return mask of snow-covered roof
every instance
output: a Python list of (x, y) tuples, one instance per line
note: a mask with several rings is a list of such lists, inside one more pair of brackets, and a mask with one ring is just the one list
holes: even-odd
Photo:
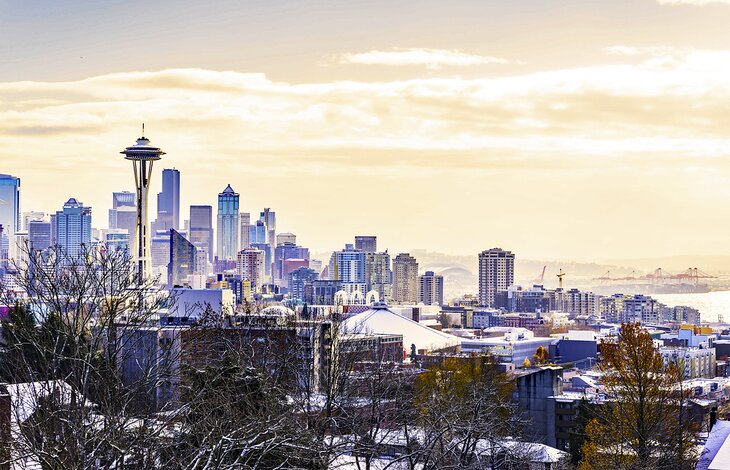
[(422, 350), (436, 351), (454, 347), (460, 344), (460, 338), (450, 334), (435, 330), (419, 323), (399, 315), (388, 308), (385, 304), (375, 303), (366, 311), (347, 318), (343, 323), (344, 332), (353, 333), (397, 334), (402, 335), (404, 348), (409, 349), (413, 343), (417, 350)]
[(730, 436), (730, 421), (724, 421), (720, 420), (715, 424), (710, 433), (706, 442), (703, 450), (696, 466), (696, 470), (704, 470), (730, 468), (730, 439), (727, 438)]

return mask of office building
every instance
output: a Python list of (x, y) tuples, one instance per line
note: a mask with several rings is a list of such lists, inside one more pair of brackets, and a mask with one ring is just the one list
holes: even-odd
[(237, 256), (237, 271), (242, 281), (250, 281), (252, 292), (260, 292), (262, 286), (265, 282), (264, 263), (265, 265), (265, 253), (261, 250), (253, 248), (247, 248), (239, 252)]
[[(0, 246), (6, 246), (1, 251), (6, 251), (14, 239), (14, 234), (21, 229), (20, 208), (20, 193), (21, 183), (20, 178), (6, 174), (0, 174), (0, 224), (3, 228), (2, 236), (0, 234)], [(8, 252), (0, 253), (0, 258), (7, 258)]]
[(262, 251), (264, 256), (263, 265), (263, 269), (264, 277), (262, 281), (263, 284), (268, 283), (272, 281), (272, 276), (273, 258), (272, 254), (271, 247), (268, 243), (251, 243), (251, 249)]
[(162, 231), (157, 231), (152, 234), (150, 245), (151, 263), (151, 272), (153, 277), (157, 278), (160, 284), (164, 284), (168, 279), (168, 273), (167, 269), (169, 264), (170, 254), (170, 236), (169, 231), (160, 230)]
[(229, 184), (218, 196), (217, 229), (217, 258), (221, 261), (235, 261), (237, 256), (238, 248), (238, 237), (240, 229), (239, 222), (239, 194), (235, 192)]
[(499, 248), (493, 248), (479, 253), (479, 302), (481, 306), (490, 308), (495, 306), (495, 297), (498, 292), (506, 291), (508, 287), (514, 284), (514, 263), (515, 257), (513, 253)]
[(278, 246), (287, 243), (294, 245), (296, 245), (296, 235), (292, 233), (286, 232), (284, 232), (276, 235), (276, 245)]
[(443, 277), (434, 273), (433, 271), (426, 271), (423, 275), (419, 276), (419, 303), (422, 303), (426, 305), (444, 305), (443, 292), (444, 285), (443, 282)]
[(373, 252), (365, 253), (366, 288), (367, 292), (373, 291), (377, 292), (380, 300), (386, 302), (391, 299), (392, 285), (392, 277), (390, 256), (387, 251), (381, 253)]
[(196, 249), (194, 245), (179, 232), (174, 229), (169, 229), (169, 253), (168, 276), (168, 287), (182, 286), (186, 284), (189, 276), (196, 273)]
[(307, 267), (301, 267), (290, 272), (288, 276), (288, 288), (289, 298), (304, 301), (307, 297), (308, 291), (310, 299), (313, 295), (313, 282), (319, 279), (319, 274), (315, 271)]
[(23, 212), (23, 223), (22, 227), (27, 231), (29, 227), (30, 221), (41, 221), (46, 220), (45, 213), (36, 211)]
[[(144, 135), (135, 141), (136, 143), (119, 153), (125, 154), (125, 159), (132, 162), (136, 186), (136, 193), (137, 223), (135, 229), (134, 258), (136, 264), (138, 284), (142, 284), (149, 274), (151, 270), (150, 235), (150, 226), (148, 216), (148, 198), (154, 162), (160, 160), (165, 153), (159, 148), (151, 146), (149, 141)], [(141, 133), (144, 133), (144, 125)]]
[(392, 298), (394, 303), (411, 304), (416, 304), (418, 301), (418, 264), (415, 258), (406, 253), (400, 253), (393, 261), (393, 269)]
[(288, 272), (285, 270), (286, 260), (295, 260), (306, 261), (306, 263), (300, 262), (297, 264), (308, 266), (309, 254), (308, 248), (298, 246), (294, 243), (287, 241), (277, 245), (274, 252), (274, 276), (276, 285), (284, 285), (288, 279)]
[(131, 257), (130, 236), (127, 230), (121, 229), (109, 229), (105, 231), (104, 238), (104, 242), (107, 252), (118, 252), (126, 254), (126, 255)]
[(191, 205), (190, 208), (189, 228), (188, 239), (200, 249), (201, 244), (205, 246), (205, 250), (208, 254), (208, 260), (211, 264), (214, 258), (213, 253), (214, 246), (213, 241), (212, 210), (212, 206), (208, 205)]
[(267, 236), (266, 227), (263, 221), (259, 220), (253, 224), (248, 226), (249, 228), (249, 246), (256, 244), (267, 244)]
[(91, 208), (85, 206), (74, 198), (70, 198), (64, 205), (62, 210), (55, 213), (52, 217), (52, 235), (56, 244), (67, 254), (69, 258), (76, 258), (82, 253), (84, 249), (90, 247), (91, 235)]
[(33, 250), (40, 251), (44, 250), (50, 247), (52, 243), (51, 232), (51, 223), (41, 220), (32, 220), (28, 222), (28, 232), (29, 248)]
[(157, 218), (153, 225), (153, 230), (161, 230), (180, 229), (180, 170), (174, 169), (163, 169), (162, 174), (162, 190), (157, 196)]
[(240, 249), (249, 248), (251, 243), (250, 234), (251, 221), (250, 218), (250, 213), (246, 212), (241, 212), (239, 216), (240, 220)]
[(362, 251), (366, 253), (373, 253), (377, 252), (377, 236), (355, 236), (355, 248)]

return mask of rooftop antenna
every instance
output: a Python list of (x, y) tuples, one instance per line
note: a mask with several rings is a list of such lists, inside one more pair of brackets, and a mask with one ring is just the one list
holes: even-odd
[(142, 136), (144, 139), (145, 131), (145, 125), (146, 124), (142, 123)]

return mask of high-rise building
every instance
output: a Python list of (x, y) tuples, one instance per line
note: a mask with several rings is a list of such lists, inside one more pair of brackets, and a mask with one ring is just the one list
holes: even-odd
[(285, 232), (276, 235), (276, 244), (277, 246), (281, 245), (285, 243), (289, 243), (295, 245), (296, 245), (296, 235), (292, 233)]
[(253, 224), (248, 226), (249, 228), (249, 245), (258, 244), (263, 244), (267, 243), (266, 227), (263, 221), (259, 220)]
[(289, 273), (288, 278), (288, 291), (290, 299), (297, 299), (303, 301), (307, 298), (307, 290), (311, 291), (309, 297), (314, 296), (312, 291), (314, 281), (318, 280), (319, 274), (315, 271), (307, 267), (301, 267)]
[(397, 255), (393, 262), (393, 271), (392, 298), (395, 303), (414, 304), (418, 303), (418, 261), (408, 253), (402, 253)]
[(134, 192), (128, 191), (122, 191), (118, 192), (113, 192), (112, 194), (113, 198), (112, 203), (112, 209), (117, 209), (120, 207), (136, 207), (136, 197)]
[(26, 231), (29, 229), (29, 225), (31, 221), (41, 221), (46, 220), (45, 213), (36, 211), (23, 212), (23, 227)]
[(252, 248), (248, 248), (240, 251), (237, 256), (237, 271), (242, 280), (246, 281), (250, 281), (252, 292), (260, 292), (262, 286), (264, 282), (264, 267), (265, 259), (264, 252), (260, 250)]
[(274, 261), (275, 273), (274, 271), (275, 282), (279, 285), (285, 284), (288, 278), (288, 272), (285, 272), (285, 262), (292, 259), (303, 260), (307, 260), (307, 265), (308, 267), (309, 252), (308, 248), (302, 247), (288, 241), (276, 246), (274, 254)]
[(52, 233), (55, 243), (61, 247), (69, 258), (77, 258), (83, 251), (83, 247), (89, 248), (91, 237), (91, 208), (85, 206), (74, 198), (70, 198), (64, 205), (62, 210), (55, 213), (52, 217)]
[(352, 244), (346, 244), (344, 250), (333, 252), (330, 262), (329, 272), (332, 279), (345, 283), (350, 283), (365, 284), (365, 252), (355, 249)]
[(157, 218), (154, 224), (155, 228), (152, 230), (159, 230), (180, 229), (180, 171), (174, 168), (172, 169), (163, 169), (162, 174), (162, 190), (157, 196)]
[(390, 256), (387, 251), (382, 253), (374, 252), (366, 253), (365, 257), (366, 277), (366, 288), (368, 292), (373, 291), (378, 292), (380, 300), (386, 302), (390, 300), (392, 295), (392, 276)]
[(239, 194), (235, 192), (229, 184), (218, 196), (217, 231), (217, 259), (223, 261), (235, 261), (237, 257), (238, 246), (239, 224)]
[(168, 269), (170, 254), (170, 236), (169, 231), (160, 230), (153, 232), (150, 243), (151, 269), (151, 275), (158, 279), (158, 283), (163, 284), (168, 280)]
[[(138, 284), (141, 284), (151, 271), (150, 228), (148, 217), (148, 196), (154, 162), (160, 160), (165, 153), (159, 148), (151, 146), (149, 141), (143, 134), (133, 146), (128, 147), (120, 153), (124, 154), (126, 159), (131, 161), (133, 166), (136, 186), (137, 223), (136, 225), (134, 258), (136, 263)], [(144, 124), (142, 131), (144, 135)]]
[(134, 192), (126, 191), (112, 192), (112, 207), (109, 211), (109, 229), (119, 229), (126, 230), (129, 235), (129, 253), (132, 257), (136, 252), (136, 238), (135, 238), (137, 222), (136, 196)]
[(181, 286), (186, 283), (189, 275), (195, 274), (196, 270), (196, 249), (194, 245), (179, 232), (174, 229), (170, 229), (169, 250), (168, 279), (168, 287)]
[(130, 249), (130, 236), (127, 230), (123, 229), (107, 229), (104, 235), (105, 245), (107, 252), (122, 252), (129, 256), (132, 253)]
[(493, 308), (495, 304), (495, 295), (499, 292), (508, 290), (506, 289), (514, 284), (514, 264), (515, 256), (512, 252), (504, 250), (500, 248), (493, 248), (479, 253), (479, 302), (481, 306)]
[(41, 220), (32, 220), (28, 222), (28, 230), (29, 248), (38, 251), (44, 250), (50, 247), (52, 242), (51, 233), (51, 223)]
[(251, 243), (251, 249), (255, 249), (259, 250), (263, 252), (264, 260), (263, 270), (265, 279), (262, 279), (262, 284), (270, 282), (272, 278), (273, 257), (272, 255), (271, 246), (267, 243)]
[(434, 273), (433, 271), (426, 271), (423, 275), (419, 276), (419, 302), (428, 305), (444, 305), (443, 296), (443, 277)]
[(212, 206), (206, 205), (190, 205), (190, 225), (188, 239), (200, 249), (200, 245), (205, 245), (208, 256), (208, 261), (213, 263), (213, 247)]
[(249, 248), (251, 243), (250, 234), (251, 221), (250, 218), (250, 213), (246, 212), (241, 212), (239, 216), (240, 220), (240, 248), (242, 249)]
[(377, 236), (355, 236), (355, 248), (363, 251), (366, 253), (373, 253), (377, 252)]
[(0, 224), (3, 228), (2, 236), (0, 234), (0, 247), (4, 246), (6, 248), (0, 248), (5, 253), (0, 253), (0, 260), (8, 257), (7, 251), (12, 241), (14, 241), (14, 234), (21, 229), (20, 206), (20, 191), (21, 183), (20, 178), (6, 174), (0, 174)]
[(276, 213), (269, 208), (265, 208), (260, 214), (260, 220), (265, 223), (266, 231), (266, 241), (269, 245), (270, 258), (267, 270), (268, 275), (273, 275), (274, 271), (273, 260), (273, 256), (276, 245)]

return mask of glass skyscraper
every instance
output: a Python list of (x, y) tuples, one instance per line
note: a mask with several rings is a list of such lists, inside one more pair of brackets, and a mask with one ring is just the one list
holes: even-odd
[(190, 208), (189, 234), (188, 239), (195, 245), (200, 246), (204, 246), (207, 253), (209, 262), (213, 262), (213, 238), (212, 215), (212, 206), (206, 205), (191, 205)]
[(55, 239), (55, 243), (61, 247), (70, 258), (78, 257), (83, 251), (82, 246), (89, 246), (91, 239), (91, 208), (85, 206), (74, 198), (70, 198), (64, 205), (62, 211), (58, 211), (52, 217), (52, 232)]
[[(20, 178), (6, 174), (0, 174), (0, 225), (2, 225), (2, 237), (5, 240), (0, 240), (0, 247), (8, 247), (10, 242), (14, 240), (15, 233), (21, 229), (20, 196)], [(0, 258), (7, 258), (8, 253), (0, 253)]]
[(168, 269), (168, 287), (181, 286), (185, 284), (188, 276), (194, 274), (196, 270), (196, 247), (186, 238), (174, 229), (170, 229), (170, 255)]
[(217, 231), (217, 256), (219, 260), (228, 261), (233, 261), (237, 260), (239, 227), (239, 194), (234, 191), (229, 184), (218, 196)]
[(162, 190), (157, 196), (157, 218), (155, 222), (155, 226), (156, 230), (180, 229), (179, 219), (180, 205), (180, 170), (174, 169), (164, 169), (162, 172)]

